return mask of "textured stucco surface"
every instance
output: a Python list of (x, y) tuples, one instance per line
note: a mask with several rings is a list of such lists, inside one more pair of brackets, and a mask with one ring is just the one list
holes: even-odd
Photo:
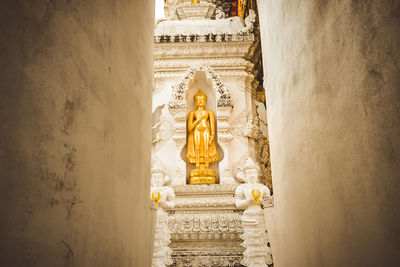
[(152, 218), (148, 200), (151, 139), (151, 100), (152, 78), (153, 17), (154, 3), (148, 0), (95, 0), (81, 1), (73, 0), (25, 1), (16, 0), (0, 2), (0, 54), (1, 69), (0, 114), (0, 230), (0, 266), (99, 266), (150, 266), (152, 239)]
[(267, 101), (275, 208), (266, 211), (274, 259), (277, 267), (344, 266), (399, 266), (400, 236), (400, 83), (400, 2), (375, 0), (357, 1), (317, 1), (259, 0), (265, 81)]

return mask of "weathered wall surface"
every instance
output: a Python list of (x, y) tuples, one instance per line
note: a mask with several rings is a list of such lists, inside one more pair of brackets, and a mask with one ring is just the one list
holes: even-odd
[(0, 201), (1, 217), (0, 266), (150, 266), (152, 239), (152, 220), (148, 200), (151, 141), (151, 109), (153, 22), (154, 2), (146, 0), (99, 0), (79, 1), (75, 0), (19, 1), (1, 1), (0, 32), (1, 67), (0, 118)]
[(400, 234), (400, 100), (400, 2), (376, 0), (360, 1), (292, 1), (259, 0), (265, 73), (275, 207), (267, 212), (273, 254), (277, 267), (326, 266), (399, 266)]

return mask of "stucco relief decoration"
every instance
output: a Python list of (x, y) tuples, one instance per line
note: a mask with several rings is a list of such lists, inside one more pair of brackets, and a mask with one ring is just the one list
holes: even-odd
[(253, 116), (249, 116), (249, 118), (245, 126), (242, 130), (242, 134), (247, 137), (250, 138), (255, 139), (259, 139), (262, 135), (263, 134), (259, 126), (259, 122), (258, 117)]
[[(194, 17), (189, 12), (196, 10), (187, 4), (181, 4), (190, 0), (165, 0), (165, 7), (170, 11), (167, 17), (172, 17), (176, 20), (163, 20), (156, 25), (154, 40), (155, 91), (169, 95), (170, 99), (156, 99), (168, 110), (174, 130), (172, 138), (168, 133), (160, 111), (159, 123), (154, 124), (155, 134), (153, 154), (159, 150), (167, 162), (167, 157), (174, 171), (171, 183), (176, 196), (173, 209), (165, 209), (168, 214), (168, 228), (171, 234), (172, 266), (231, 266), (240, 266), (246, 249), (242, 244), (245, 231), (241, 214), (247, 207), (237, 208), (234, 195), (239, 183), (235, 180), (232, 170), (233, 161), (237, 161), (237, 152), (257, 157), (257, 164), (261, 162), (255, 154), (260, 134), (257, 125), (257, 117), (254, 111), (250, 93), (254, 75), (254, 64), (248, 50), (253, 46), (256, 35), (254, 31), (255, 13), (251, 11), (247, 18), (233, 17), (225, 18), (225, 14), (217, 8), (215, 19)], [(198, 88), (191, 88), (192, 84), (200, 84), (205, 81), (207, 85), (206, 91), (216, 116), (219, 147), (224, 156), (222, 160), (218, 162), (219, 184), (202, 184), (194, 186), (188, 184), (186, 163), (182, 158), (187, 138), (187, 116), (192, 99), (187, 95), (195, 94)], [(180, 6), (185, 13), (178, 14), (175, 8)], [(263, 204), (270, 205), (268, 198), (262, 197)], [(215, 0), (204, 0), (203, 2), (218, 4)], [(200, 83), (194, 80), (197, 76), (201, 72)], [(168, 141), (163, 146), (165, 137)], [(172, 153), (163, 153), (167, 150)], [(187, 19), (190, 15), (193, 19)]]
[(221, 9), (216, 9), (215, 14), (215, 19), (217, 20), (224, 19), (226, 15), (225, 14)]
[(211, 67), (206, 65), (207, 66), (199, 66), (191, 67), (182, 80), (178, 85), (173, 86), (172, 91), (172, 98), (168, 105), (169, 105), (169, 108), (186, 108), (186, 104), (185, 95), (188, 89), (188, 84), (189, 82), (197, 71), (205, 71), (207, 78), (213, 80), (213, 89), (215, 90), (217, 102), (217, 107), (233, 107), (233, 103), (230, 92), (226, 85), (223, 83), (219, 77)]
[(171, 236), (173, 240), (219, 240), (238, 239), (243, 232), (241, 216), (233, 212), (226, 214), (185, 214), (173, 215), (169, 217), (168, 225), (171, 232)]
[(243, 257), (244, 248), (240, 245), (243, 232), (242, 221), (240, 212), (236, 212), (234, 197), (233, 197), (237, 184), (222, 185), (218, 184), (205, 185), (204, 183), (196, 186), (182, 185), (173, 186), (176, 197), (175, 206), (173, 210), (169, 211), (168, 226), (171, 233), (171, 240), (172, 242), (170, 246), (173, 250), (172, 258), (174, 262), (174, 266), (240, 266), (240, 261)]
[(207, 2), (199, 1), (195, 4), (190, 1), (189, 1), (178, 5), (175, 9), (178, 16), (180, 20), (186, 20), (191, 19), (189, 20), (204, 19), (210, 19), (214, 13), (216, 6), (216, 5)]
[(257, 158), (260, 163), (260, 180), (264, 183), (272, 190), (272, 181), (271, 166), (270, 153), (269, 140), (264, 136), (258, 140), (257, 153)]
[[(156, 42), (179, 42), (208, 41), (199, 37), (211, 34), (215, 36), (217, 35), (221, 37), (252, 35), (254, 28), (254, 24), (256, 20), (256, 13), (254, 10), (250, 10), (248, 15), (244, 20), (238, 16), (226, 18), (224, 12), (217, 9), (215, 20), (209, 19), (214, 12), (215, 6), (208, 3), (204, 3), (194, 6), (189, 3), (182, 3), (173, 10), (170, 5), (165, 4), (165, 9), (168, 10), (166, 14), (167, 18), (172, 18), (167, 20), (159, 21), (156, 26), (154, 35), (157, 36)], [(197, 36), (197, 38), (191, 38), (191, 36)], [(176, 20), (179, 16), (181, 20)], [(210, 41), (214, 41), (217, 39), (209, 40)]]
[(159, 133), (161, 124), (160, 121), (161, 109), (162, 109), (164, 105), (157, 107), (153, 113), (152, 114), (152, 143), (154, 144), (160, 141), (160, 138)]
[(242, 165), (238, 168), (236, 176), (241, 180), (246, 182), (236, 187), (235, 196), (236, 207), (245, 209), (242, 216), (243, 229), (244, 231), (242, 236), (243, 242), (242, 244), (245, 248), (244, 257), (241, 263), (246, 266), (257, 267), (266, 267), (269, 265), (273, 264), (271, 249), (268, 245), (269, 239), (266, 231), (266, 227), (264, 219), (263, 206), (271, 205), (271, 198), (270, 191), (268, 187), (258, 182), (258, 174), (259, 168), (255, 162), (249, 157), (244, 157), (242, 160)]
[(263, 122), (260, 118), (258, 112), (256, 116), (249, 116), (249, 117), (244, 127), (239, 129), (244, 136), (250, 139), (253, 139), (256, 143), (256, 159), (259, 164), (260, 168), (260, 181), (265, 184), (272, 190), (272, 180), (271, 169), (270, 154), (269, 141), (263, 132), (260, 126)]
[(184, 1), (180, 0), (165, 0), (164, 7), (165, 14), (166, 18), (170, 20), (177, 19), (176, 9), (176, 5)]
[(211, 258), (207, 257), (205, 252), (203, 257), (197, 255), (194, 257), (186, 256), (182, 258), (176, 260), (176, 266), (192, 267), (199, 266), (197, 267), (204, 266), (212, 266), (227, 267), (240, 266), (240, 261), (241, 260), (236, 257), (231, 257), (224, 255), (225, 256)]
[(162, 105), (156, 108), (152, 114), (152, 139), (153, 149), (157, 150), (164, 144), (169, 140), (170, 140), (175, 132), (175, 129), (174, 124), (169, 117), (168, 111), (166, 107), (165, 109), (165, 104)]
[(231, 131), (230, 131), (235, 138), (240, 141), (242, 141), (243, 137), (248, 137), (243, 134), (243, 133), (245, 130), (248, 121), (247, 116), (245, 112), (242, 112), (231, 120), (235, 122), (231, 127)]
[(152, 175), (151, 179), (152, 183), (150, 197), (152, 201), (152, 208), (156, 210), (156, 223), (154, 239), (154, 245), (152, 263), (152, 267), (161, 267), (173, 264), (171, 257), (172, 250), (169, 247), (171, 236), (168, 226), (168, 214), (166, 210), (174, 208), (175, 195), (172, 187), (165, 185), (170, 181), (166, 170), (166, 166), (157, 158), (153, 156), (152, 163)]
[(253, 32), (254, 30), (254, 24), (256, 20), (256, 12), (253, 10), (249, 10), (249, 14), (245, 19), (245, 27), (243, 27), (240, 31), (240, 33), (244, 34), (248, 34)]
[(160, 81), (160, 79), (154, 79), (154, 87), (153, 94), (157, 94), (163, 90), (166, 84), (164, 81)]

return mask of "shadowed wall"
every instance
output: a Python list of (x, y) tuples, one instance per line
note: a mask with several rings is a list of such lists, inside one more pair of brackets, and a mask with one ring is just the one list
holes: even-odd
[(342, 266), (399, 266), (400, 234), (400, 119), (400, 2), (375, 0), (363, 1), (317, 1), (259, 0), (264, 69), (269, 128), (275, 208), (266, 211), (274, 259), (277, 267)]
[(26, 1), (1, 1), (0, 8), (1, 89), (0, 96), (0, 201), (1, 217), (0, 266), (150, 266), (152, 239), (152, 215), (149, 208), (148, 192), (150, 184), (151, 116), (153, 23), (154, 2), (146, 0), (100, 0), (78, 1), (74, 0)]

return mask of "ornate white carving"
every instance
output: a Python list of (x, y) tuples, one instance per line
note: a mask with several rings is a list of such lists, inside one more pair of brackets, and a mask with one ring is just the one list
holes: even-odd
[(260, 139), (263, 134), (260, 128), (260, 124), (259, 120), (257, 116), (249, 116), (248, 120), (245, 127), (242, 130), (242, 134), (247, 137), (253, 139)]
[(215, 198), (213, 199), (209, 199), (205, 200), (201, 199), (180, 199), (176, 201), (175, 205), (176, 209), (184, 207), (185, 208), (189, 208), (187, 207), (193, 208), (193, 207), (197, 208), (204, 207), (216, 207), (220, 208), (229, 207), (234, 207), (235, 204), (232, 198), (221, 198), (219, 199)]
[(225, 213), (220, 214), (176, 214), (169, 217), (168, 225), (171, 232), (171, 240), (175, 240), (179, 241), (186, 240), (218, 240), (239, 239), (243, 231), (241, 216), (236, 213)]
[(265, 183), (268, 187), (272, 189), (272, 181), (271, 168), (270, 153), (269, 142), (267, 138), (263, 136), (263, 137), (258, 140), (258, 143), (257, 156), (260, 163), (261, 170), (259, 171), (261, 172), (260, 176), (260, 180)]
[(165, 186), (167, 179), (165, 168), (159, 160), (153, 158), (152, 167), (152, 184), (150, 196), (153, 201), (153, 205), (156, 210), (156, 223), (154, 241), (154, 246), (152, 264), (153, 267), (160, 267), (172, 264), (173, 263), (171, 257), (172, 250), (168, 247), (171, 235), (168, 226), (168, 214), (164, 209), (172, 209), (174, 206), (175, 195), (173, 190), (170, 186)]
[[(243, 232), (241, 217), (239, 212), (233, 212), (234, 206), (229, 207), (225, 207), (225, 210), (213, 210), (212, 206), (207, 209), (196, 209), (196, 207), (186, 207), (184, 210), (176, 209), (169, 215), (169, 228), (171, 232), (171, 247), (174, 251), (172, 255), (175, 264), (184, 263), (182, 266), (196, 266), (193, 261), (205, 258), (215, 263), (220, 262), (221, 258), (230, 258), (239, 263), (243, 256), (244, 248), (240, 245), (241, 241), (240, 237)], [(203, 195), (202, 199), (213, 198), (214, 196)], [(189, 195), (177, 197), (192, 198), (196, 195)], [(230, 197), (233, 201), (233, 192)], [(213, 266), (226, 266), (224, 265), (210, 265)]]
[(230, 40), (225, 42), (215, 42), (211, 40), (202, 42), (192, 42), (188, 39), (187, 42), (163, 42), (155, 40), (155, 44), (154, 55), (155, 59), (162, 58), (178, 56), (181, 57), (190, 57), (195, 55), (205, 57), (210, 57), (214, 56), (218, 58), (227, 57), (242, 56), (244, 57), (247, 53), (250, 46), (254, 40), (254, 35), (242, 35), (240, 36), (232, 36)]
[(216, 9), (215, 19), (217, 20), (224, 19), (226, 15), (225, 14), (221, 9)]
[(178, 248), (174, 248), (174, 266), (181, 267), (196, 267), (211, 266), (226, 267), (241, 266), (240, 262), (242, 258), (242, 250), (240, 249), (228, 247), (222, 245), (229, 245), (229, 243), (224, 243), (217, 245), (215, 243), (213, 247), (186, 251), (188, 250)]
[(173, 137), (174, 142), (176, 147), (175, 156), (177, 160), (176, 165), (175, 173), (176, 173), (175, 179), (173, 179), (173, 185), (180, 184), (186, 184), (186, 164), (180, 156), (181, 151), (186, 143), (186, 108), (169, 108), (170, 113), (175, 120), (175, 133)]
[(165, 82), (159, 80), (161, 79), (154, 79), (154, 90), (153, 94), (157, 94), (163, 90), (166, 84), (165, 83)]
[[(241, 218), (244, 208), (236, 208), (234, 194), (238, 183), (231, 171), (238, 158), (238, 152), (256, 156), (255, 140), (242, 135), (248, 119), (256, 116), (251, 96), (254, 84), (254, 65), (251, 61), (257, 52), (253, 43), (256, 37), (251, 31), (251, 17), (248, 17), (246, 26), (242, 21), (242, 27), (237, 27), (234, 34), (223, 33), (225, 29), (221, 29), (221, 33), (212, 32), (198, 33), (209, 26), (216, 29), (222, 24), (230, 21), (225, 19), (215, 20), (199, 20), (193, 23), (193, 27), (188, 27), (188, 21), (160, 22), (156, 28), (160, 29), (168, 24), (186, 28), (193, 33), (189, 34), (170, 29), (176, 33), (163, 33), (154, 37), (154, 54), (155, 58), (154, 73), (156, 91), (161, 90), (156, 102), (168, 105), (169, 114), (175, 119), (173, 123), (175, 130), (172, 139), (176, 146), (169, 141), (161, 150), (163, 157), (167, 157), (174, 172), (171, 182), (176, 196), (174, 209), (167, 209), (169, 216), (169, 228), (172, 232), (170, 247), (173, 251), (172, 257), (174, 266), (241, 266), (240, 262), (243, 258), (244, 247), (242, 245), (243, 224)], [(186, 100), (188, 87), (197, 70), (204, 71), (208, 79), (212, 81), (216, 104), (216, 111), (218, 144), (223, 153), (223, 158), (218, 164), (219, 184), (211, 185), (186, 185), (186, 162), (181, 158), (186, 141)], [(165, 6), (169, 8), (178, 6), (183, 0), (167, 0)], [(160, 96), (164, 96), (166, 91), (173, 93), (172, 100), (166, 99), (164, 103)], [(264, 199), (264, 205), (271, 205), (272, 200)], [(223, 100), (222, 95), (228, 95), (228, 101)], [(253, 125), (248, 127), (250, 137)], [(172, 89), (169, 85), (176, 85)], [(161, 140), (157, 145), (162, 144)]]
[(223, 160), (219, 162), (220, 170), (220, 184), (235, 184), (234, 180), (231, 173), (231, 168), (229, 164), (230, 160), (229, 145), (233, 138), (232, 134), (230, 132), (231, 127), (229, 121), (230, 116), (232, 112), (232, 107), (221, 107), (217, 109), (218, 134), (218, 142), (221, 146), (224, 152), (224, 156)]
[[(183, 20), (166, 20), (158, 22), (155, 29), (156, 42), (171, 42), (204, 41), (207, 39), (199, 36), (217, 35), (221, 38), (212, 37), (212, 41), (225, 41), (221, 35), (231, 35), (229, 38), (252, 34), (254, 28), (254, 24), (256, 20), (256, 14), (254, 10), (250, 10), (248, 15), (244, 21), (239, 17), (235, 17), (225, 18), (225, 13), (217, 9), (216, 20), (209, 20), (215, 11), (215, 5), (208, 3), (203, 3), (192, 5), (189, 3), (181, 3), (176, 9), (172, 16), (179, 15), (177, 16)], [(192, 35), (197, 37), (192, 38), (190, 36)]]
[(210, 19), (214, 13), (216, 6), (216, 5), (210, 3), (204, 2), (199, 3), (197, 4), (193, 4), (190, 2), (186, 2), (181, 4), (176, 7), (176, 11), (178, 15), (179, 19), (184, 20), (190, 19), (193, 20)]
[(247, 182), (238, 186), (235, 192), (235, 200), (237, 208), (246, 208), (242, 215), (243, 229), (244, 231), (242, 237), (244, 241), (242, 244), (246, 249), (244, 253), (244, 257), (241, 263), (246, 266), (265, 267), (273, 263), (271, 251), (270, 247), (268, 245), (269, 240), (266, 231), (266, 226), (264, 220), (264, 214), (261, 205), (265, 204), (267, 199), (270, 201), (270, 191), (268, 187), (258, 182), (257, 181), (259, 168), (250, 157), (245, 157), (243, 166), (239, 167), (239, 171), (236, 175)]
[(241, 29), (240, 32), (243, 33), (248, 33), (253, 32), (254, 28), (254, 23), (256, 20), (256, 14), (254, 10), (249, 10), (249, 14), (246, 18), (245, 20), (245, 24), (246, 26)]
[[(173, 86), (172, 99), (169, 103), (169, 108), (170, 112), (176, 121), (176, 133), (174, 140), (180, 144), (184, 141), (186, 141), (186, 101), (185, 96), (188, 89), (188, 84), (197, 71), (205, 71), (207, 78), (213, 81), (213, 86), (216, 93), (217, 111), (217, 119), (218, 143), (224, 151), (224, 159), (219, 163), (220, 177), (220, 183), (235, 183), (230, 171), (228, 147), (229, 143), (233, 138), (231, 134), (229, 133), (230, 125), (228, 121), (233, 108), (233, 104), (229, 90), (225, 84), (223, 84), (220, 78), (210, 66), (200, 66), (198, 67), (191, 67), (178, 85)], [(183, 170), (183, 164), (180, 167), (180, 174)]]
[(166, 106), (164, 104), (156, 108), (152, 115), (153, 117), (153, 125), (152, 130), (153, 138), (152, 142), (155, 150), (157, 151), (160, 147), (160, 146), (164, 144), (169, 140), (171, 139), (175, 131), (175, 128), (173, 124), (168, 117), (168, 109), (164, 107)]
[(165, 15), (168, 20), (170, 20), (177, 19), (176, 8), (177, 4), (183, 2), (183, 0), (165, 0), (164, 7)]
[(233, 194), (237, 186), (237, 184), (225, 184), (221, 185), (219, 184), (215, 184), (205, 185), (201, 184), (199, 185), (182, 185), (174, 186), (174, 190), (177, 195), (180, 196), (194, 195), (198, 196), (207, 195), (213, 194), (218, 196), (227, 195), (233, 196)]
[[(212, 20), (207, 19), (203, 20), (171, 20), (161, 21), (156, 27), (155, 32), (155, 36), (168, 35), (172, 36), (179, 35), (196, 35), (219, 34), (227, 34), (236, 35), (241, 32), (241, 30), (245, 28), (245, 23), (242, 18), (238, 17), (231, 17), (231, 18)], [(181, 15), (185, 16), (182, 11)], [(178, 13), (184, 9), (180, 9)], [(206, 5), (204, 8), (207, 9)]]
[(234, 192), (237, 185), (232, 184), (226, 185), (213, 184), (211, 185), (178, 185), (173, 187), (176, 194), (175, 208), (169, 212), (169, 228), (171, 232), (171, 247), (174, 251), (172, 256), (175, 266), (197, 266), (194, 264), (213, 263), (207, 266), (232, 266), (223, 261), (228, 259), (231, 263), (236, 262), (238, 265), (243, 256), (243, 248), (240, 244), (242, 241), (240, 237), (243, 232), (240, 209), (235, 208), (234, 197)]
[[(236, 58), (238, 57), (230, 58), (229, 57), (223, 58), (217, 58), (203, 57), (205, 58), (198, 59), (197, 62), (200, 65), (206, 65), (211, 63), (215, 66), (218, 66), (219, 69), (229, 67), (229, 69), (235, 68), (237, 70), (243, 70), (249, 62), (243, 58)], [(162, 70), (171, 72), (171, 69), (178, 70), (171, 73), (176, 73), (177, 76), (181, 76), (182, 70), (187, 71), (187, 69), (191, 67), (193, 63), (192, 61), (188, 61), (180, 59), (160, 59), (154, 62), (154, 69), (158, 71)], [(162, 78), (165, 76), (159, 76), (157, 72), (154, 78)], [(159, 85), (156, 82), (156, 91)], [(166, 85), (161, 85), (164, 86)]]
[(247, 138), (244, 138), (243, 132), (247, 124), (247, 117), (244, 111), (233, 118), (233, 121), (235, 121), (235, 124), (233, 125), (232, 126), (231, 132), (234, 137), (240, 141), (245, 140), (247, 141)]
[(159, 134), (161, 123), (160, 124), (161, 110), (164, 108), (165, 104), (163, 104), (155, 109), (155, 110), (152, 114), (152, 143), (154, 144), (160, 141), (161, 138), (160, 138)]
[(260, 114), (256, 113), (256, 116), (250, 116), (244, 128), (240, 128), (243, 135), (249, 138), (254, 140), (256, 149), (256, 159), (259, 164), (260, 168), (260, 180), (270, 188), (272, 189), (272, 181), (271, 168), (270, 155), (269, 142), (263, 131), (261, 129), (261, 123), (264, 123), (260, 118)]
[(169, 119), (167, 114), (168, 110), (165, 108), (164, 108), (161, 115), (160, 120), (160, 133), (159, 131), (160, 140), (164, 142), (167, 141), (172, 138), (173, 134), (174, 134), (175, 130), (174, 126)]
[(267, 115), (267, 111), (265, 106), (264, 103), (257, 101), (255, 101), (257, 117), (260, 123), (260, 128), (262, 131), (264, 136), (267, 137), (268, 137), (268, 130)]
[(222, 83), (219, 77), (211, 67), (206, 65), (207, 66), (195, 66), (191, 67), (178, 85), (173, 86), (172, 100), (170, 101), (168, 105), (170, 109), (185, 108), (186, 104), (185, 95), (188, 89), (188, 84), (189, 82), (197, 71), (205, 71), (207, 78), (212, 80), (214, 89), (216, 93), (217, 107), (233, 107), (233, 101), (232, 103), (230, 92), (226, 85)]
[(188, 210), (194, 209), (198, 211), (207, 210), (208, 212), (213, 211), (231, 210), (235, 209), (235, 205), (233, 197), (234, 191), (237, 185), (235, 184), (214, 184), (212, 185), (182, 185), (174, 186), (174, 191), (178, 197), (175, 202), (175, 210), (183, 211)]

